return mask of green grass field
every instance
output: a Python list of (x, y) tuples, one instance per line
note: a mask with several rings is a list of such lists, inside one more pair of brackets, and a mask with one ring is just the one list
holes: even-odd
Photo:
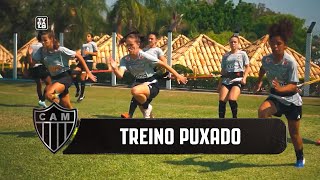
[[(304, 98), (303, 115), (301, 130), (304, 142), (304, 149), (306, 160), (306, 168), (298, 169), (293, 166), (295, 156), (292, 144), (289, 139), (288, 147), (283, 153), (276, 155), (211, 155), (201, 154), (179, 155), (125, 155), (121, 154), (89, 155), (64, 155), (61, 150), (53, 155), (42, 143), (36, 134), (33, 126), (32, 113), (33, 109), (37, 104), (37, 99), (34, 83), (0, 81), (0, 179), (134, 179), (303, 179), (319, 179), (320, 155), (320, 146), (315, 146), (315, 140), (320, 138), (320, 112), (320, 98)], [(192, 118), (217, 118), (217, 111), (218, 97), (216, 93), (200, 93), (184, 91), (170, 91), (163, 90), (153, 102), (155, 117)], [(73, 105), (78, 109), (80, 118), (100, 118), (117, 117), (127, 110), (130, 99), (130, 90), (125, 88), (111, 87), (98, 87), (94, 86), (86, 88), (86, 97), (83, 102), (77, 104), (74, 95), (74, 86), (70, 89)], [(252, 118), (257, 116), (257, 109), (266, 96), (241, 95), (239, 99), (239, 118), (248, 117)], [(227, 109), (227, 117), (231, 117), (230, 109)], [(138, 109), (136, 117), (142, 117)]]

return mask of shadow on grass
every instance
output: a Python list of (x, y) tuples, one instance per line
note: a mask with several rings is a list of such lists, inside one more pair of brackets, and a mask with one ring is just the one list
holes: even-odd
[(116, 119), (120, 118), (120, 116), (116, 116), (104, 115), (92, 115), (95, 117), (100, 119), (101, 118), (102, 119), (106, 118), (107, 119), (111, 119), (109, 118), (113, 119), (116, 118)]
[[(315, 141), (308, 139), (302, 138), (303, 142), (303, 144), (312, 144), (316, 145), (316, 141)], [(287, 142), (289, 143), (293, 143), (292, 142), (291, 138), (287, 138)]]
[(293, 163), (281, 164), (251, 164), (249, 163), (231, 162), (236, 159), (229, 159), (221, 162), (207, 161), (196, 161), (195, 159), (200, 157), (190, 157), (192, 158), (187, 158), (181, 161), (165, 161), (165, 163), (175, 165), (181, 165), (186, 166), (184, 165), (201, 166), (207, 168), (209, 168), (209, 170), (198, 171), (202, 173), (203, 173), (215, 171), (224, 171), (236, 168), (241, 168), (260, 167), (274, 167), (287, 166), (291, 166), (295, 165)]
[(24, 104), (1, 104), (0, 102), (0, 106), (7, 107), (32, 107), (36, 108), (37, 106), (36, 105)]
[(23, 138), (37, 137), (37, 135), (35, 131), (21, 131), (19, 132), (0, 132), (0, 135), (4, 135), (15, 136)]

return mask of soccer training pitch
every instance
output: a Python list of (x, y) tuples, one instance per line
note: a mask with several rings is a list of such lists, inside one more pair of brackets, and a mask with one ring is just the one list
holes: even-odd
[[(61, 150), (53, 155), (42, 143), (35, 132), (33, 124), (33, 108), (37, 106), (38, 100), (35, 89), (35, 83), (29, 82), (0, 81), (0, 179), (303, 179), (319, 179), (320, 155), (320, 146), (315, 145), (315, 141), (320, 138), (320, 98), (304, 98), (303, 112), (300, 130), (303, 138), (306, 163), (304, 168), (298, 169), (294, 167), (295, 155), (290, 138), (286, 149), (283, 153), (275, 155), (247, 155), (201, 154), (167, 155), (136, 155), (118, 154), (90, 155), (71, 155), (63, 154)], [(218, 94), (211, 92), (207, 93), (184, 91), (172, 91), (162, 90), (152, 103), (154, 109), (153, 113), (158, 118), (218, 118)], [(129, 88), (91, 86), (86, 88), (86, 98), (80, 103), (76, 103), (75, 88), (70, 87), (70, 96), (74, 107), (78, 109), (79, 118), (107, 118), (118, 117), (122, 113), (127, 111), (131, 97)], [(239, 108), (238, 118), (257, 118), (257, 109), (266, 96), (255, 96), (242, 94), (238, 100)], [(226, 117), (231, 117), (230, 109), (228, 105)], [(138, 108), (134, 117), (142, 117)], [(284, 115), (281, 119), (287, 124)]]

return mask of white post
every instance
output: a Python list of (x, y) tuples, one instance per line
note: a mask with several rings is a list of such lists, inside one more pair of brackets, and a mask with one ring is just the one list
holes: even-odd
[[(314, 22), (313, 21), (307, 31), (306, 48), (306, 54), (305, 71), (304, 82), (306, 82), (310, 80), (310, 67), (311, 53), (312, 37), (312, 31), (316, 23)], [(309, 96), (310, 85), (305, 85), (304, 88), (304, 96)]]
[[(115, 61), (116, 59), (116, 32), (112, 32), (112, 57)], [(112, 86), (116, 86), (116, 76), (113, 71), (111, 77), (112, 78), (111, 81), (112, 79), (111, 84)]]
[(59, 33), (59, 40), (60, 46), (64, 46), (64, 33)]
[[(167, 57), (167, 62), (170, 67), (172, 66), (172, 31), (169, 31), (168, 34), (168, 41), (167, 46), (168, 44)], [(167, 80), (166, 83), (166, 89), (172, 89), (171, 83), (172, 83), (171, 79), (169, 80)], [(171, 74), (168, 76), (171, 77)]]
[(14, 33), (13, 40), (13, 46), (14, 44), (13, 49), (13, 79), (16, 80), (17, 78), (17, 33)]

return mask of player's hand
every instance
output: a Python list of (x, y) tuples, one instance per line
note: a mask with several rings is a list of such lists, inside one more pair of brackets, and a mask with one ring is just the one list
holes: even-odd
[(276, 77), (272, 82), (272, 84), (275, 90), (278, 91), (279, 91), (279, 90), (281, 87), (279, 82)]
[(246, 79), (247, 78), (243, 77), (240, 82), (242, 85), (246, 85)]
[(117, 64), (113, 58), (111, 57), (110, 56), (109, 61), (111, 65), (112, 69), (116, 69), (117, 68)]
[(87, 78), (85, 79), (89, 79), (88, 78), (92, 80), (93, 82), (97, 82), (97, 77), (95, 76), (90, 72), (91, 73), (87, 73)]
[(179, 74), (177, 77), (177, 81), (179, 85), (181, 83), (186, 84), (188, 82), (187, 78)]
[(85, 50), (84, 53), (86, 55), (90, 54), (90, 51)]

